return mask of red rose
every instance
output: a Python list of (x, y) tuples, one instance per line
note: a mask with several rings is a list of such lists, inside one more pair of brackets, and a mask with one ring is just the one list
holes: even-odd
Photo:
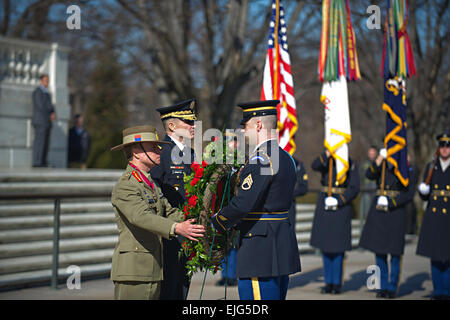
[(189, 261), (193, 259), (195, 256), (196, 255), (195, 252), (192, 252), (192, 253), (188, 259)]
[(198, 172), (197, 171), (200, 167), (200, 165), (196, 162), (194, 161), (191, 166), (191, 168), (194, 172)]
[(194, 207), (197, 203), (197, 201), (198, 197), (194, 195), (195, 196), (190, 197), (189, 200), (189, 205), (190, 207)]
[(185, 205), (183, 210), (184, 212), (184, 218), (186, 219), (190, 212), (189, 211), (189, 206), (187, 205)]
[(206, 161), (203, 160), (202, 163), (202, 167), (205, 168), (208, 164), (207, 165)]
[(195, 174), (195, 178), (201, 178), (203, 176), (204, 168), (199, 167)]
[(195, 186), (199, 181), (199, 178), (195, 177), (194, 178), (191, 182), (191, 184), (190, 182), (191, 186)]

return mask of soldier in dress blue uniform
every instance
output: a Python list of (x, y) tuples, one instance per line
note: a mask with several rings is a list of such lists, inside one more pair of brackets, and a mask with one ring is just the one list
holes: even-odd
[(429, 163), (426, 168), (425, 172), (424, 181), (428, 175), (431, 165), (434, 167), (429, 185), (422, 183), (419, 186), (419, 195), (424, 201), (428, 201), (427, 208), (423, 218), (422, 225), (417, 248), (417, 254), (430, 258), (431, 262), (431, 274), (433, 282), (433, 292), (432, 299), (450, 299), (450, 167), (450, 128), (445, 133), (438, 136), (439, 146), (439, 157), (438, 161)]
[[(156, 109), (160, 114), (166, 133), (164, 140), (167, 144), (162, 145), (161, 160), (161, 165), (153, 167), (150, 173), (152, 178), (160, 187), (164, 195), (168, 200), (172, 207), (178, 207), (186, 201), (183, 178), (185, 173), (187, 175), (191, 174), (191, 165), (194, 160), (194, 151), (186, 145), (185, 139), (192, 139), (194, 135), (194, 121), (197, 120), (194, 110), (196, 100), (192, 99), (169, 106)], [(184, 300), (187, 298), (190, 282), (189, 278), (186, 274), (185, 266), (187, 258), (183, 256), (179, 259), (178, 254), (181, 247), (180, 240), (174, 239), (169, 240), (163, 239), (163, 244), (164, 274), (175, 275), (170, 277), (164, 277), (161, 287), (161, 300)]]
[(329, 178), (329, 166), (330, 152), (327, 150), (312, 162), (312, 169), (321, 173), (322, 192), (320, 192), (317, 201), (310, 242), (311, 246), (318, 248), (322, 251), (323, 257), (325, 286), (320, 292), (327, 293), (339, 294), (341, 290), (343, 276), (344, 252), (352, 249), (351, 238), (351, 226), (352, 208), (351, 201), (356, 198), (359, 192), (360, 188), (358, 164), (349, 158), (349, 169), (344, 183), (340, 186), (336, 179), (336, 166), (333, 158), (332, 184), (331, 197), (327, 197)]
[(277, 100), (270, 100), (238, 104), (243, 110), (243, 118), (242, 122), (246, 138), (249, 142), (249, 159), (240, 172), (237, 195), (233, 197), (229, 204), (212, 217), (212, 223), (219, 232), (224, 232), (228, 229), (238, 224), (240, 234), (237, 267), (238, 287), (240, 299), (245, 300), (257, 300), (261, 299), (284, 300), (286, 296), (290, 274), (300, 271), (300, 262), (296, 238), (288, 217), (288, 211), (291, 206), (296, 176), (294, 160), (289, 154), (278, 146), (276, 130), (277, 118)]
[[(394, 173), (394, 167), (389, 163), (387, 163), (385, 173), (385, 186), (384, 190), (378, 189), (371, 205), (366, 222), (363, 229), (360, 240), (360, 246), (375, 253), (376, 257), (376, 264), (380, 269), (380, 289), (377, 293), (377, 298), (395, 298), (398, 288), (401, 265), (401, 257), (404, 251), (405, 237), (405, 205), (413, 199), (414, 194), (415, 178), (412, 168), (408, 169), (409, 184), (405, 188)], [(382, 178), (382, 163), (386, 156), (386, 149), (381, 149), (379, 155), (366, 172), (366, 177), (377, 182), (377, 186), (380, 186)], [(390, 278), (387, 259), (389, 254), (391, 255), (390, 266)]]

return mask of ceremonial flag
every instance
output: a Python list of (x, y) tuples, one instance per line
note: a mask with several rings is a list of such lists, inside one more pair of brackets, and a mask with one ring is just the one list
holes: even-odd
[(278, 115), (277, 123), (278, 137), (280, 147), (293, 155), (296, 149), (294, 136), (298, 128), (296, 105), (294, 91), (294, 86), (288, 49), (286, 24), (284, 8), (281, 0), (273, 0), (272, 5), (272, 16), (270, 22), (270, 33), (268, 41), (268, 49), (265, 63), (261, 96), (261, 100), (279, 100), (280, 102), (277, 107)]
[(322, 91), (320, 100), (324, 104), (325, 110), (325, 135), (324, 146), (330, 153), (335, 160), (336, 166), (336, 181), (340, 184), (344, 183), (349, 169), (348, 150), (348, 143), (352, 140), (351, 133), (348, 96), (347, 87), (347, 80), (358, 80), (361, 78), (356, 50), (356, 43), (355, 36), (351, 21), (349, 2), (348, 0), (323, 0), (322, 5), (322, 30), (319, 60), (319, 78), (323, 83)]
[(407, 186), (409, 182), (408, 175), (407, 153), (406, 114), (406, 101), (405, 96), (406, 94), (405, 81), (398, 77), (393, 78), (395, 79), (385, 78), (384, 97), (383, 110), (387, 113), (386, 120), (386, 134), (384, 140), (385, 146), (387, 150), (387, 162), (391, 163), (394, 167), (394, 172), (397, 177), (404, 186)]
[(385, 24), (385, 32), (384, 47), (382, 65), (382, 71), (384, 82), (384, 102), (382, 107), (386, 114), (386, 132), (384, 143), (387, 150), (387, 161), (394, 166), (394, 173), (403, 185), (407, 186), (409, 182), (408, 176), (407, 155), (407, 134), (406, 130), (407, 126), (406, 117), (406, 78), (416, 74), (415, 65), (410, 42), (407, 32), (407, 16), (408, 6), (406, 0), (387, 0), (387, 13)]
[(335, 160), (337, 173), (336, 180), (339, 184), (343, 184), (346, 179), (346, 174), (349, 168), (348, 155), (348, 144), (351, 140), (351, 134), (347, 86), (347, 82), (344, 75), (337, 81), (325, 82), (322, 87), (321, 100), (325, 107), (325, 139), (324, 144)]

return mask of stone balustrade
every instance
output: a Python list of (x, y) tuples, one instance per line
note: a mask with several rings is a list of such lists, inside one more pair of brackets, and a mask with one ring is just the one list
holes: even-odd
[(39, 83), (39, 76), (44, 73), (49, 74), (50, 83), (48, 88), (51, 94), (57, 117), (52, 129), (48, 159), (50, 165), (54, 167), (67, 167), (67, 139), (68, 125), (70, 118), (70, 111), (67, 82), (68, 72), (68, 57), (69, 49), (61, 46), (56, 43), (51, 44), (33, 41), (0, 37), (0, 168), (16, 168), (31, 167), (32, 151), (34, 132), (31, 122), (32, 108), (32, 93)]

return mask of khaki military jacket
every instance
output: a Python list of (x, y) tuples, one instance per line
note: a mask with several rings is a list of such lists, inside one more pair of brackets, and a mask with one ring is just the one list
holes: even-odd
[(125, 172), (113, 189), (111, 199), (115, 214), (119, 236), (113, 255), (112, 261), (111, 280), (116, 281), (163, 281), (163, 270), (162, 237), (169, 239), (174, 236), (174, 229), (175, 223), (184, 221), (182, 211), (170, 206), (167, 199), (163, 197), (161, 190), (154, 184), (149, 175), (143, 173), (153, 185), (153, 188), (147, 184), (137, 171), (128, 165)]

